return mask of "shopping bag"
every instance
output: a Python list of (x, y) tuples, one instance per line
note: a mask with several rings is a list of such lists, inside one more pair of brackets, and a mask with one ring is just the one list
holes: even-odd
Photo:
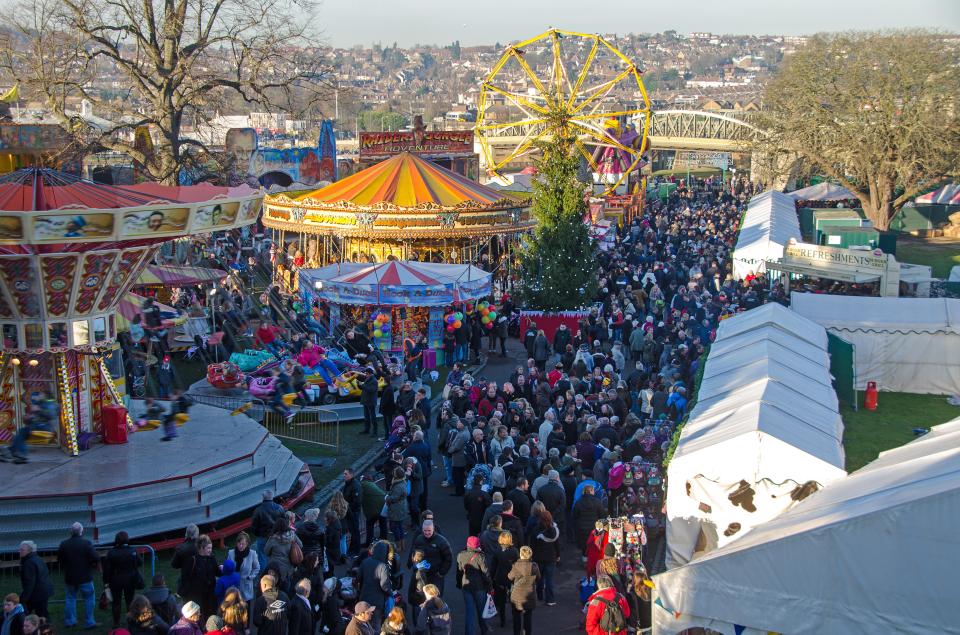
[(489, 619), (495, 617), (497, 614), (497, 608), (496, 608), (493, 594), (488, 593), (485, 605), (482, 612), (482, 619)]
[(591, 577), (581, 578), (579, 585), (579, 595), (581, 603), (586, 603), (589, 599), (596, 591), (597, 587), (595, 579)]

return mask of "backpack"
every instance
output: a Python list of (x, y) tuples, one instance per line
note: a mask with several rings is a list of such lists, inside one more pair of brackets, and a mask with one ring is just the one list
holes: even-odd
[(496, 465), (491, 472), (491, 480), (493, 487), (498, 488), (504, 488), (507, 486), (505, 473), (503, 469), (500, 465)]
[(608, 475), (608, 490), (615, 490), (620, 488), (623, 484), (626, 468), (622, 462), (618, 462), (610, 468)]
[(605, 607), (598, 624), (601, 631), (605, 633), (618, 633), (625, 632), (628, 625), (619, 601), (621, 597), (619, 593), (615, 593), (612, 601), (606, 599), (598, 596), (596, 599), (602, 603)]

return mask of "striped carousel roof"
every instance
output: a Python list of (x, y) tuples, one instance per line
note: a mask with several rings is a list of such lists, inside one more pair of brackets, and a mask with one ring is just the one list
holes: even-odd
[(302, 195), (295, 199), (310, 205), (322, 206), (325, 202), (332, 205), (352, 204), (357, 207), (371, 207), (379, 205), (400, 208), (455, 208), (467, 206), (472, 208), (517, 206), (518, 202), (492, 188), (485, 186), (410, 153), (402, 153), (325, 187)]

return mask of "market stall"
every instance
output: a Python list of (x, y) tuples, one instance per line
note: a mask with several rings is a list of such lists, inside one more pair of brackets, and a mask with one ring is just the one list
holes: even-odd
[(742, 220), (733, 255), (734, 277), (739, 280), (752, 273), (756, 274), (765, 271), (767, 261), (780, 258), (791, 239), (801, 241), (801, 232), (793, 198), (788, 195), (775, 191), (768, 191), (752, 198)]
[(381, 264), (343, 263), (320, 268), (299, 270), (299, 286), (301, 295), (309, 305), (317, 298), (328, 305), (331, 332), (360, 325), (371, 326), (372, 341), (382, 350), (397, 350), (402, 348), (404, 340), (425, 337), (431, 350), (440, 348), (446, 316), (452, 306), (484, 298), (491, 293), (491, 274), (471, 265), (412, 262), (392, 260)]

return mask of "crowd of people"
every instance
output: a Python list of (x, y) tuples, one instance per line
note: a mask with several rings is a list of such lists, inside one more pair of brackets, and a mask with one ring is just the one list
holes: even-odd
[[(101, 569), (114, 626), (133, 634), (254, 633), (265, 635), (336, 633), (355, 635), (443, 634), (452, 632), (451, 593), (462, 596), (464, 632), (471, 635), (509, 626), (516, 635), (533, 633), (541, 614), (557, 604), (558, 565), (581, 571), (582, 625), (590, 635), (638, 632), (650, 627), (651, 569), (657, 565), (654, 546), (662, 538), (663, 462), (676, 426), (688, 409), (698, 368), (720, 320), (734, 312), (778, 299), (762, 277), (734, 281), (730, 258), (745, 197), (697, 182), (679, 185), (666, 200), (652, 200), (595, 259), (600, 289), (584, 318), (549, 335), (533, 323), (522, 335), (525, 358), (509, 376), (495, 382), (468, 373), (475, 315), (465, 314), (462, 333), (451, 332), (448, 384), (434, 405), (412, 377), (399, 381), (375, 360), (362, 333), (345, 336), (345, 346), (357, 355), (367, 355), (372, 369), (363, 379), (364, 431), (388, 441), (384, 460), (366, 474), (344, 471), (342, 487), (325, 507), (286, 512), (268, 491), (252, 516), (249, 530), (236, 536), (233, 548), (218, 562), (211, 539), (191, 524), (170, 563), (180, 574), (174, 590), (158, 575), (145, 587), (138, 554), (122, 531), (102, 558), (76, 526), (58, 554), (67, 592), (66, 625), (77, 624), (76, 599), (84, 601), (87, 627), (93, 627), (93, 572)], [(52, 584), (32, 542), (21, 547), (22, 594), (6, 596), (2, 635), (31, 632), (26, 620), (45, 617)], [(455, 539), (443, 530), (452, 520), (435, 515), (440, 494), (461, 499), (468, 537)], [(260, 345), (307, 348), (318, 333), (297, 328), (260, 337)], [(288, 301), (267, 291), (266, 316), (277, 326)], [(401, 385), (377, 393), (377, 376)]]

